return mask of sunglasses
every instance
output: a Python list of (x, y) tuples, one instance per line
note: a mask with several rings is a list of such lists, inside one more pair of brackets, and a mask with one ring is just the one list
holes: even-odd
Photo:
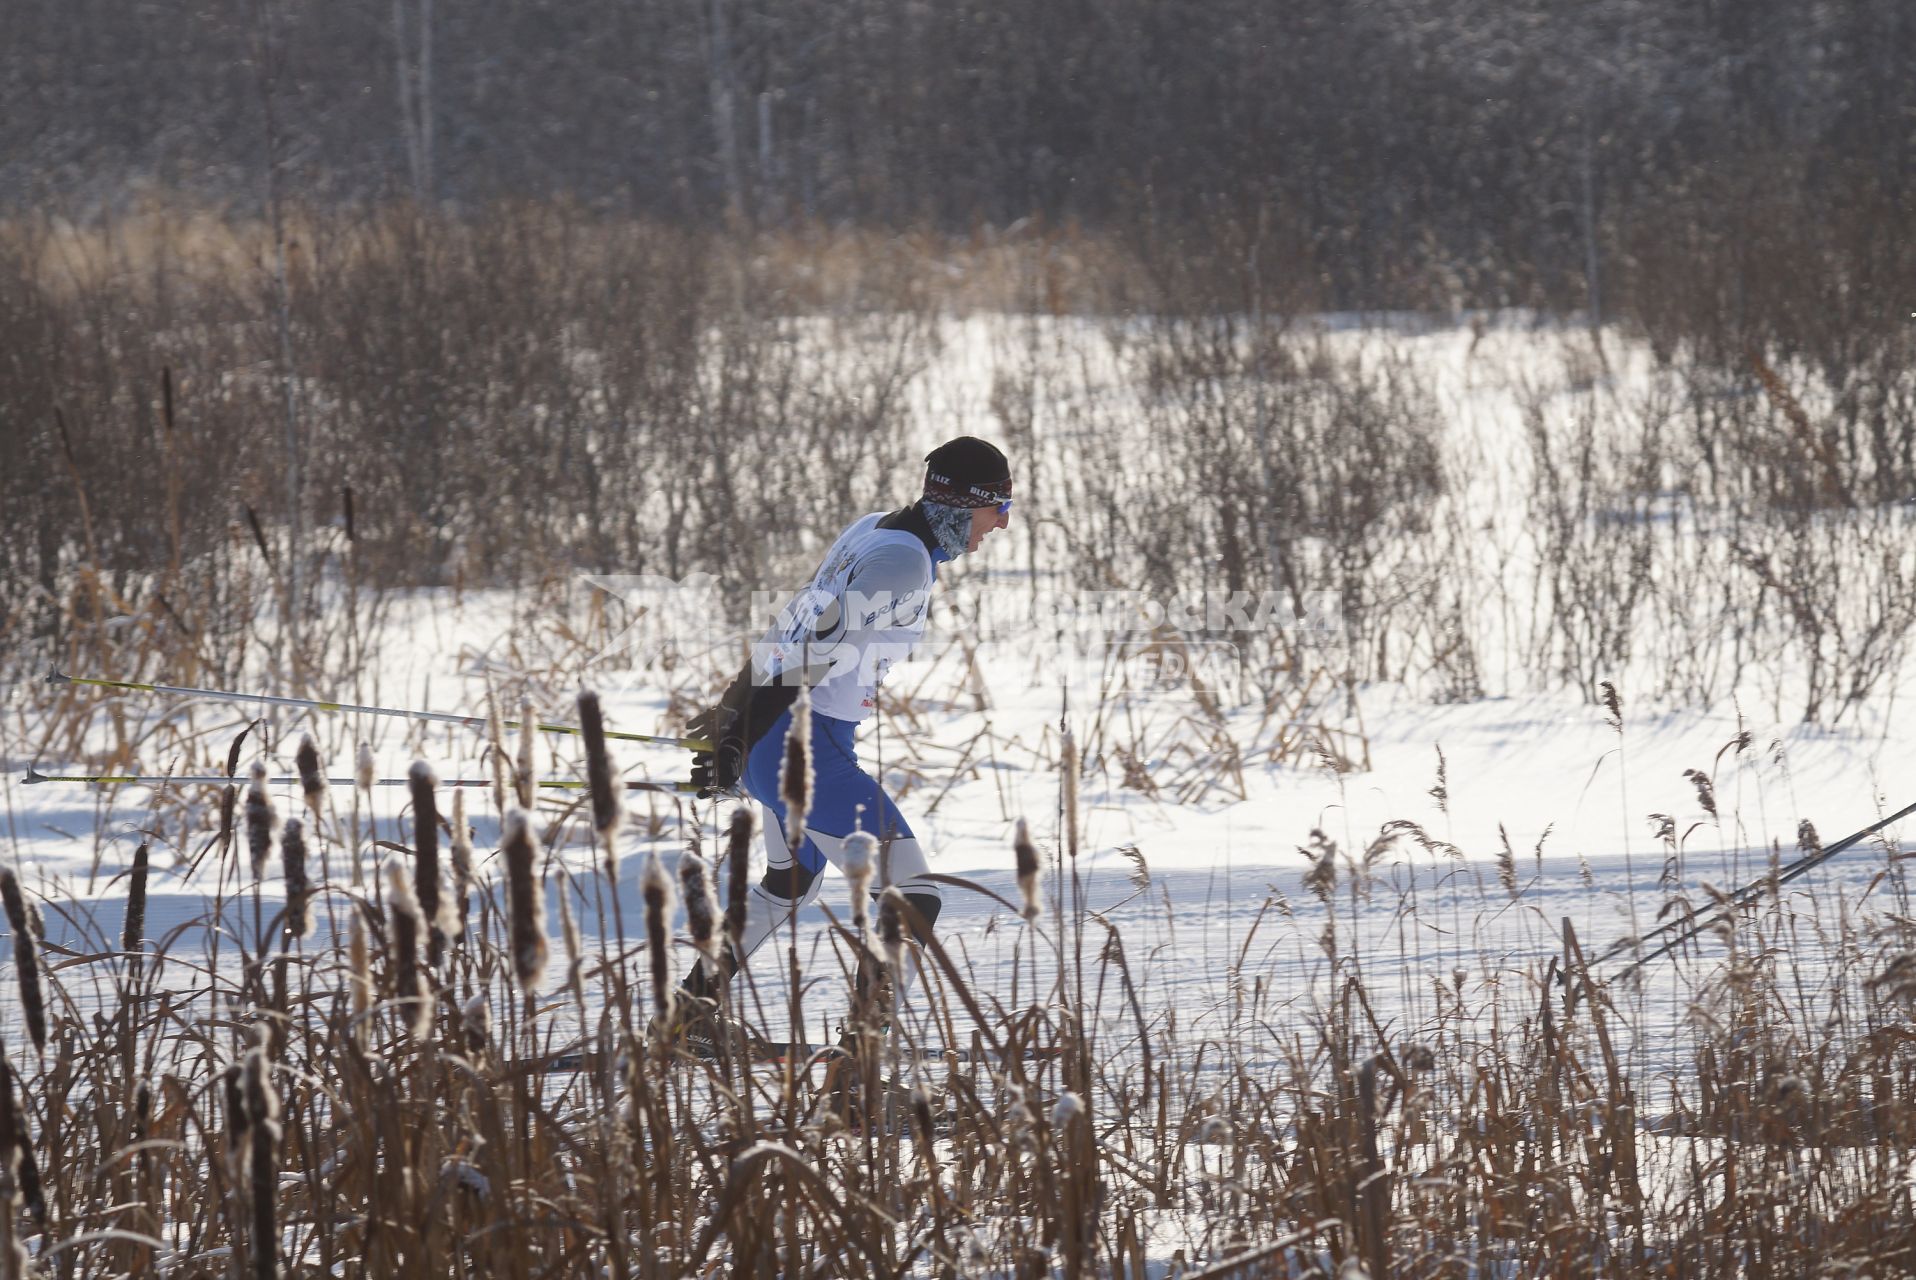
[(1011, 510), (1013, 503), (1012, 499), (1007, 499), (996, 505), (996, 513), (1001, 516), (1008, 516)]

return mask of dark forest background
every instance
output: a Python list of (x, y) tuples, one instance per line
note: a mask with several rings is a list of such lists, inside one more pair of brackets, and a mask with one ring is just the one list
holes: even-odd
[(1869, 266), (1907, 228), (1916, 138), (1916, 7), (1903, 0), (1044, 0), (563, 0), (118, 3), (113, 0), (8, 0), (0, 51), (0, 200), (97, 212), (142, 184), (224, 202), (258, 202), (270, 163), (288, 191), (331, 203), (407, 195), (454, 206), (554, 195), (688, 225), (728, 215), (756, 228), (819, 222), (958, 232), (1035, 217), (1201, 248), (1217, 223), (1256, 221), (1291, 261), (1308, 261), (1319, 306), (1374, 307), (1528, 304), (1632, 311), (1670, 256), (1753, 254), (1834, 252), (1864, 295), (1888, 283)]

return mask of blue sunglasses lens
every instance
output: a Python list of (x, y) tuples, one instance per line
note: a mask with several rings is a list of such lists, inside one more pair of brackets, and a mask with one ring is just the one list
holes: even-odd
[(1008, 499), (997, 505), (996, 510), (999, 515), (1004, 516), (1009, 514), (1013, 504), (1012, 500)]

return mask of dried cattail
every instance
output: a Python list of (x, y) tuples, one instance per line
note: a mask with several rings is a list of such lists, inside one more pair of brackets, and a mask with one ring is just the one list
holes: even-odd
[(351, 922), (349, 940), (349, 975), (354, 1035), (363, 1042), (365, 1034), (365, 1016), (371, 1007), (372, 985), (369, 951), (365, 934), (365, 926), (360, 916), (360, 905), (355, 901)]
[(301, 783), (303, 799), (315, 822), (319, 822), (327, 791), (327, 783), (321, 772), (318, 749), (310, 734), (302, 734), (295, 756), (296, 767)]
[(529, 812), (533, 810), (537, 786), (536, 757), (536, 721), (533, 705), (529, 698), (522, 698), (520, 713), (520, 727), (521, 733), (517, 763), (516, 778), (517, 795), (520, 806)]
[(496, 692), (489, 677), (486, 681), (486, 695), (488, 756), (492, 774), (496, 810), (503, 814), (508, 802), (506, 766), (507, 754), (504, 742), (504, 725)]
[(122, 938), (122, 951), (136, 960), (143, 950), (146, 903), (149, 871), (149, 844), (143, 840), (136, 850), (129, 876), (129, 884)]
[(492, 1024), (491, 1008), (485, 991), (481, 990), (466, 1003), (462, 1010), (462, 1020), (467, 1048), (473, 1054), (482, 1054), (489, 1044)]
[(468, 927), (470, 895), (476, 881), (474, 854), (463, 789), (455, 789), (453, 793), (450, 847), (453, 876), (451, 935), (456, 939), (463, 938)]
[(387, 902), (391, 930), (389, 944), (394, 966), (396, 998), (407, 1003), (408, 1027), (415, 1039), (425, 1039), (430, 1031), (433, 1008), (432, 995), (424, 980), (419, 964), (419, 942), (426, 923), (402, 864), (395, 860), (387, 866), (390, 891)]
[(271, 1078), (272, 1062), (270, 1054), (271, 1030), (263, 1023), (253, 1027), (254, 1045), (246, 1054), (242, 1064), (241, 1085), (249, 1133), (263, 1125), (279, 1123), (281, 1111), (280, 1098)]
[(256, 760), (251, 767), (244, 812), (247, 838), (254, 880), (262, 880), (270, 860), (275, 831), (276, 813), (267, 790), (268, 771), (264, 762)]
[(781, 798), (787, 809), (785, 824), (788, 847), (796, 850), (804, 839), (804, 828), (813, 795), (813, 774), (810, 756), (811, 736), (811, 708), (809, 688), (801, 687), (791, 712), (790, 726), (787, 733), (779, 783)]
[(307, 854), (302, 821), (290, 818), (285, 825), (281, 837), (281, 856), (284, 874), (286, 901), (283, 927), (285, 940), (306, 938), (311, 930), (311, 915), (310, 908), (311, 888), (307, 867)]
[(1022, 901), (1021, 915), (1028, 921), (1036, 920), (1042, 912), (1042, 903), (1039, 854), (1030, 838), (1026, 821), (1021, 817), (1016, 823), (1014, 839), (1014, 851), (1017, 881)]
[(1079, 757), (1074, 737), (1068, 729), (1063, 732), (1060, 767), (1062, 776), (1064, 819), (1064, 835), (1069, 856), (1075, 860), (1079, 852), (1078, 835), (1079, 828), (1078, 817)]
[(859, 829), (846, 838), (843, 848), (843, 870), (846, 877), (855, 932), (862, 934), (868, 928), (870, 888), (879, 860), (878, 840), (870, 833)]
[(558, 870), (557, 896), (560, 912), (561, 936), (567, 960), (565, 981), (583, 1020), (585, 1013), (585, 1000), (582, 977), (583, 941), (572, 906), (573, 885), (569, 874), (562, 865)]
[(1808, 819), (1799, 821), (1798, 836), (1798, 848), (1804, 854), (1813, 857), (1821, 853), (1822, 847), (1816, 828)]
[(278, 1178), (277, 1151), (281, 1135), (279, 1097), (271, 1079), (268, 1054), (263, 1044), (247, 1053), (243, 1073), (243, 1095), (249, 1135), (248, 1158), (251, 1190), (253, 1275), (258, 1280), (276, 1280), (279, 1274), (279, 1236), (277, 1222)]
[(47, 1032), (47, 1018), (39, 958), (40, 935), (35, 914), (29, 911), (16, 875), (10, 868), (0, 868), (0, 897), (13, 935), (14, 953), (22, 1006), (31, 1039), (37, 1051), (44, 1052)]
[(1448, 815), (1448, 803), (1449, 799), (1447, 773), (1447, 762), (1440, 744), (1436, 746), (1437, 764), (1436, 782), (1427, 792), (1436, 802), (1440, 813)]
[(218, 839), (220, 860), (222, 865), (230, 849), (235, 828), (235, 818), (238, 799), (238, 788), (232, 784), (222, 788), (221, 801), (220, 826)]
[(235, 1171), (243, 1168), (251, 1121), (246, 1102), (241, 1064), (235, 1063), (228, 1066), (221, 1075), (221, 1086), (227, 1121), (226, 1133), (230, 1158)]
[(226, 1117), (226, 1153), (230, 1176), (236, 1184), (244, 1185), (250, 1150), (251, 1120), (245, 1094), (243, 1069), (240, 1063), (232, 1063), (221, 1073), (220, 1086)]
[(9, 1164), (22, 1200), (38, 1222), (45, 1223), (45, 1204), (29, 1129), (15, 1089), (15, 1074), (4, 1048), (0, 1045), (0, 1158)]
[(415, 858), (415, 897), (428, 933), (428, 965), (436, 967), (442, 962), (448, 914), (441, 897), (438, 834), (439, 821), (435, 797), (436, 777), (426, 761), (418, 760), (410, 767), (408, 778), (413, 807)]
[(904, 956), (903, 945), (903, 909), (906, 900), (897, 886), (889, 886), (879, 896), (878, 929), (880, 943), (885, 961), (894, 974), (902, 972)]
[(362, 741), (357, 748), (355, 762), (355, 783), (359, 790), (366, 793), (369, 797), (376, 781), (375, 758), (370, 743)]
[(645, 932), (655, 1013), (662, 1019), (667, 1015), (670, 984), (670, 920), (674, 907), (672, 900), (672, 883), (655, 851), (648, 854), (640, 880), (641, 896), (644, 904)]
[[(614, 771), (606, 739), (600, 698), (594, 690), (583, 690), (577, 700), (581, 733), (586, 752), (588, 786), (592, 805), (594, 826), (607, 856), (609, 866), (613, 864), (616, 837), (623, 817), (623, 811), (613, 787)], [(616, 868), (611, 871), (611, 878), (616, 881)]]
[(504, 814), (502, 852), (506, 866), (509, 931), (515, 976), (522, 990), (528, 994), (535, 992), (545, 967), (548, 951), (542, 886), (535, 875), (538, 847), (526, 810), (512, 805)]
[(734, 810), (729, 825), (726, 859), (729, 875), (725, 924), (726, 933), (735, 948), (739, 943), (746, 925), (750, 867), (750, 847), (753, 831), (753, 817), (749, 809), (742, 806)]
[(918, 1131), (918, 1139), (922, 1150), (934, 1159), (933, 1153), (936, 1139), (936, 1127), (930, 1104), (930, 1096), (921, 1082), (914, 1085), (909, 1095), (909, 1106)]
[[(221, 802), (221, 819), (218, 839), (219, 859), (223, 863), (231, 849), (235, 826), (235, 816), (238, 800), (238, 788), (234, 785), (228, 785), (222, 789)], [(225, 775), (229, 779), (235, 778), (243, 743), (257, 722), (253, 722), (240, 732), (229, 746)]]
[(717, 907), (708, 867), (704, 859), (689, 849), (679, 857), (678, 868), (681, 895), (684, 902), (688, 932), (696, 950), (702, 958), (708, 972), (717, 974), (723, 936), (719, 930)]

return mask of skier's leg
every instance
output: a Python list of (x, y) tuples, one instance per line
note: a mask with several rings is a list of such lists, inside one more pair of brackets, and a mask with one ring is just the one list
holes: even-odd
[(899, 888), (923, 922), (922, 930), (914, 924), (914, 936), (923, 943), (942, 908), (942, 889), (930, 879), (928, 857), (900, 811), (876, 780), (859, 766), (853, 744), (854, 724), (815, 716), (813, 737), (814, 803), (806, 818), (807, 844), (818, 849), (821, 856), (843, 871), (845, 839), (857, 830), (867, 831), (879, 840), (880, 862), (874, 884), (889, 883)]
[[(853, 746), (853, 723), (813, 715), (811, 739), (812, 801), (805, 815), (803, 838), (791, 848), (785, 831), (788, 815), (779, 784), (790, 720), (788, 712), (762, 737), (749, 754), (743, 780), (746, 791), (760, 802), (767, 860), (764, 876), (750, 891), (750, 910), (737, 955), (728, 955), (727, 979), (794, 912), (813, 901), (820, 891), (819, 876), (828, 860), (844, 871), (844, 842), (855, 830), (870, 830), (880, 841), (880, 881), (886, 873), (917, 912), (911, 932), (922, 944), (943, 907), (940, 886), (927, 878), (928, 859), (899, 810), (873, 778), (858, 766)], [(702, 978), (699, 985), (686, 984), (697, 994), (710, 994), (716, 983)]]
[(737, 972), (748, 958), (798, 911), (815, 901), (822, 887), (819, 872), (807, 869), (790, 851), (785, 840), (782, 815), (770, 805), (760, 805), (760, 816), (767, 856), (767, 867), (759, 882), (748, 887), (746, 920), (736, 949), (728, 947), (721, 954), (722, 974), (710, 974), (706, 965), (700, 964), (682, 985), (691, 994), (712, 999)]

